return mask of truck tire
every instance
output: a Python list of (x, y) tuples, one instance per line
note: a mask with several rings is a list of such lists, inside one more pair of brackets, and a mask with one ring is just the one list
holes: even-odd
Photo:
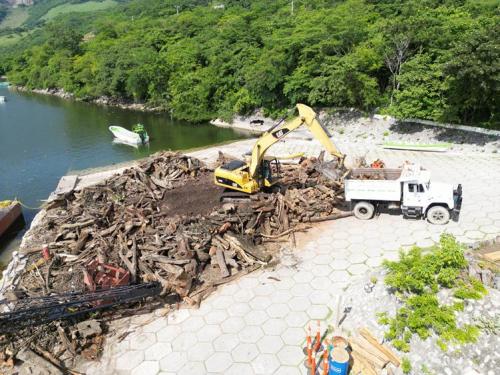
[(439, 206), (432, 206), (427, 212), (427, 220), (431, 223), (437, 225), (442, 225), (447, 224), (450, 218), (450, 213), (448, 209), (442, 206), (437, 205)]
[(368, 202), (362, 201), (355, 204), (353, 212), (355, 217), (361, 220), (368, 220), (372, 218), (374, 214), (375, 208), (373, 204)]

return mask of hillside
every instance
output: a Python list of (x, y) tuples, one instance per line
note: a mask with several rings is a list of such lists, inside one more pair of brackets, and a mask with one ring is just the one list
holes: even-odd
[(110, 8), (118, 3), (118, 1), (112, 0), (0, 0), (0, 30), (7, 30), (11, 33), (22, 31), (26, 31), (37, 26), (42, 26), (48, 20), (60, 15), (75, 12), (92, 12)]
[(261, 107), (269, 114), (278, 115), (298, 101), (320, 107), (354, 107), (370, 112), (375, 110), (399, 116), (499, 127), (500, 28), (498, 2), (493, 0), (349, 0), (341, 1), (325, 0), (295, 1), (293, 12), (288, 0), (267, 1), (229, 0), (215, 4), (209, 1), (135, 0), (93, 15), (69, 14), (45, 25), (37, 34), (37, 45), (26, 39), (4, 53), (10, 57), (0, 64), (14, 83), (32, 88), (62, 88), (82, 98), (107, 96), (159, 106), (181, 119), (200, 121), (219, 116), (226, 118)]

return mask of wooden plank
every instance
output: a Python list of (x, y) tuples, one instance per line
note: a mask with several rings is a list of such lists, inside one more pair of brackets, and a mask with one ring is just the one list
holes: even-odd
[(223, 251), (220, 247), (217, 247), (216, 254), (216, 259), (217, 263), (219, 266), (220, 270), (220, 274), (222, 278), (228, 277), (230, 274), (225, 261)]
[(358, 353), (353, 351), (352, 353), (351, 351), (351, 355), (354, 361), (354, 363), (358, 363), (357, 367), (358, 366), (362, 368), (361, 373), (364, 375), (377, 375), (377, 373), (368, 360)]
[(360, 344), (358, 340), (351, 338), (349, 341), (350, 345), (353, 350), (361, 355), (371, 362), (375, 367), (380, 369), (384, 367), (388, 361), (386, 361), (371, 353)]
[(369, 330), (365, 328), (360, 328), (359, 332), (364, 338), (379, 350), (385, 354), (389, 359), (391, 363), (393, 363), (396, 367), (400, 367), (401, 362), (400, 358), (391, 350), (385, 346), (381, 345), (378, 341)]
[(488, 260), (492, 262), (500, 261), (500, 251), (494, 251), (496, 252), (492, 252), (484, 254), (483, 257)]

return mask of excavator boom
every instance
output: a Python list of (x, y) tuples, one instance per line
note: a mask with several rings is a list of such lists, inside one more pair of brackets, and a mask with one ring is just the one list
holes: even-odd
[(247, 193), (253, 193), (265, 186), (271, 186), (276, 182), (270, 182), (263, 174), (263, 166), (266, 152), (274, 144), (301, 126), (305, 124), (314, 136), (331, 155), (343, 160), (344, 156), (337, 148), (330, 139), (327, 132), (318, 121), (316, 113), (309, 107), (303, 104), (297, 104), (299, 116), (288, 122), (282, 122), (274, 126), (264, 133), (256, 142), (252, 150), (251, 159), (249, 164), (242, 162), (232, 162), (222, 167), (217, 168), (215, 172), (215, 183), (226, 188)]

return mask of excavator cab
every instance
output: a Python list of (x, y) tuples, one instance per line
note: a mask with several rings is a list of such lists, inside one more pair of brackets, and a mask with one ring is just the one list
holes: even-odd
[(257, 175), (262, 177), (261, 185), (265, 188), (269, 188), (277, 184), (281, 177), (281, 165), (278, 158), (268, 159), (264, 158), (261, 164), (260, 171), (261, 172)]

